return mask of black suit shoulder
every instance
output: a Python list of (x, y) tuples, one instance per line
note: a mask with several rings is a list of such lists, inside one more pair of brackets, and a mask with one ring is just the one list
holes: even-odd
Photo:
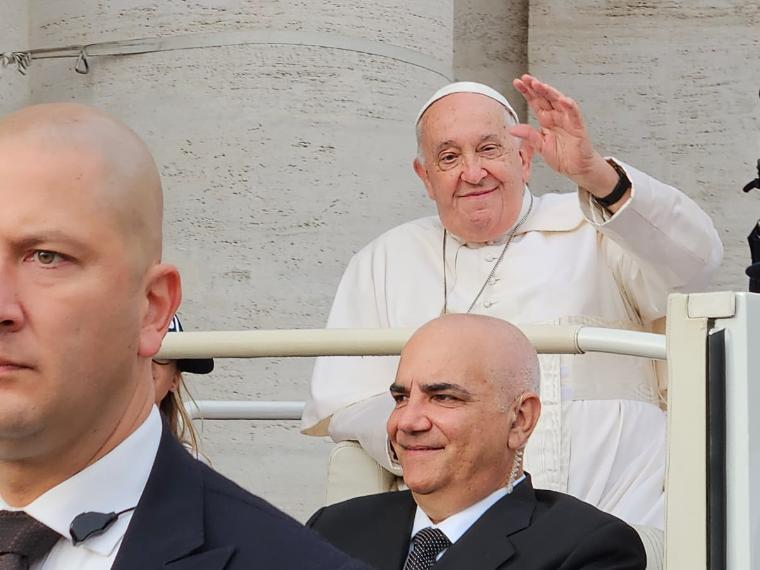
[[(555, 551), (556, 568), (563, 570), (578, 569), (617, 569), (644, 570), (646, 566), (646, 553), (637, 532), (622, 520), (572, 496), (548, 490), (535, 490), (536, 506), (530, 527), (513, 535), (511, 539), (519, 553), (535, 552), (543, 544), (545, 551)], [(550, 543), (552, 548), (546, 548)]]
[(355, 561), (264, 500), (250, 493), (193, 457), (164, 429), (155, 462), (114, 564), (114, 570), (148, 570), (163, 568), (169, 563), (178, 570), (246, 570), (253, 568), (299, 570), (367, 569), (365, 565)]
[(403, 517), (416, 507), (409, 491), (394, 491), (353, 498), (321, 508), (307, 521), (306, 526), (313, 529), (322, 536), (343, 533), (351, 529), (361, 532), (373, 521), (377, 522), (379, 516), (383, 519), (394, 516)]
[(365, 562), (374, 568), (382, 570), (397, 570), (402, 567), (408, 548), (408, 542), (416, 506), (408, 490), (359, 497), (320, 509), (307, 521), (307, 526), (311, 528), (331, 544), (355, 558)]
[[(265, 568), (309, 569), (358, 569), (367, 567), (349, 560), (347, 556), (322, 540), (313, 532), (263, 499), (250, 493), (204, 464), (198, 462), (203, 474), (206, 510), (204, 514), (207, 544), (210, 548), (216, 543), (236, 543), (238, 551), (229, 568), (251, 568), (251, 563), (255, 561), (256, 567)], [(234, 564), (238, 560), (241, 564)]]

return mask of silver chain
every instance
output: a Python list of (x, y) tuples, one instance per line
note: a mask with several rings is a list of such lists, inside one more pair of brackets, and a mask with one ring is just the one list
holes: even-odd
[[(499, 256), (486, 279), (475, 297), (466, 312), (470, 314), (487, 285), (494, 275), (502, 261), (509, 246), (516, 233), (532, 211), (533, 203), (533, 196), (531, 192), (530, 199), (529, 208), (509, 233), (505, 244)], [(446, 264), (446, 253), (447, 231), (444, 227), (442, 248), (443, 272), (444, 304), (443, 304), (442, 315), (448, 314), (448, 294)]]

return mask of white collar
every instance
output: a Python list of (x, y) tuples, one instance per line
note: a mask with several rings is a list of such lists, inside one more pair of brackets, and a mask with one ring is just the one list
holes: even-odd
[[(431, 527), (440, 529), (453, 544), (493, 505), (508, 494), (505, 486), (498, 489), (476, 503), (436, 524), (432, 522), (423, 510), (417, 505), (414, 521), (410, 538), (414, 537), (423, 528)], [(515, 487), (525, 479), (524, 473), (513, 485)]]
[[(146, 484), (155, 459), (161, 436), (162, 424), (158, 410), (154, 405), (146, 420), (131, 434), (109, 453), (73, 476), (44, 493), (24, 508), (10, 508), (0, 496), (0, 510), (21, 510), (57, 532), (70, 541), (69, 527), (74, 518), (81, 513), (90, 511), (103, 512), (118, 512), (137, 506)], [(106, 532), (82, 542), (81, 546), (103, 556), (108, 556), (124, 537), (130, 518), (120, 517)]]

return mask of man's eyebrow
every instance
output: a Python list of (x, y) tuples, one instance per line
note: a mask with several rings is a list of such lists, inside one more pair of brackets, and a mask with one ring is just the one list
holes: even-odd
[(389, 389), (392, 394), (407, 394), (409, 393), (409, 389), (405, 386), (400, 384), (394, 383), (390, 386), (390, 389)]
[(458, 384), (446, 382), (436, 382), (438, 383), (425, 384), (421, 384), (420, 388), (424, 393), (429, 394), (444, 392), (454, 393), (464, 399), (469, 399), (473, 398), (473, 394), (464, 387)]
[(83, 249), (90, 249), (86, 243), (67, 233), (54, 230), (50, 230), (24, 236), (20, 237), (16, 242), (16, 246), (22, 249), (30, 249), (49, 244), (63, 244)]

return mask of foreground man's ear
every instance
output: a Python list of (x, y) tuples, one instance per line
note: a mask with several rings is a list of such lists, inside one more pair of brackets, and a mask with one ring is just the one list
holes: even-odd
[(144, 304), (138, 352), (139, 356), (151, 358), (158, 352), (169, 325), (181, 302), (181, 281), (178, 271), (174, 266), (166, 264), (158, 264), (149, 269), (145, 279)]
[(539, 418), (541, 409), (540, 398), (534, 393), (528, 392), (520, 396), (515, 411), (515, 418), (510, 429), (508, 441), (509, 448), (514, 450), (522, 448), (526, 445), (530, 436), (535, 428)]

